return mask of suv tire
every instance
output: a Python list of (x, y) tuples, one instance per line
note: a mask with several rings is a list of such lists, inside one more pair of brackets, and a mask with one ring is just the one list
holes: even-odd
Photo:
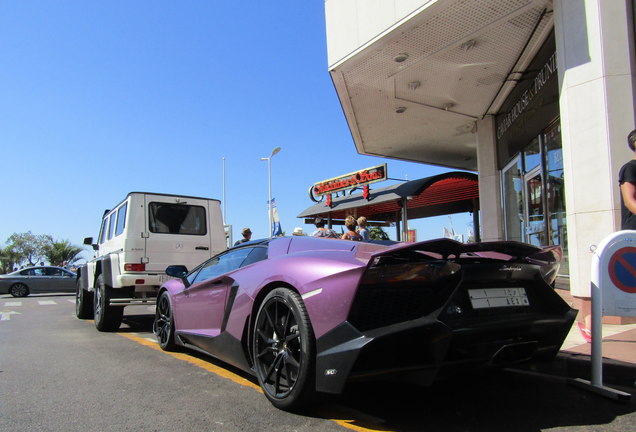
[(112, 297), (112, 288), (111, 288), (105, 284), (103, 275), (100, 275), (97, 280), (94, 298), (94, 320), (97, 330), (104, 332), (114, 331), (118, 329), (123, 319), (123, 307), (110, 306), (110, 300)]
[(78, 277), (76, 284), (76, 314), (77, 318), (82, 319), (89, 319), (93, 318), (94, 307), (93, 302), (93, 294), (82, 288)]

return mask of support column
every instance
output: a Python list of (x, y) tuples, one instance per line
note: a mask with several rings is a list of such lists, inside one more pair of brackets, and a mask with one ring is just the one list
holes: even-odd
[(589, 246), (598, 243), (610, 233), (619, 229), (620, 198), (617, 177), (620, 166), (633, 157), (627, 146), (626, 136), (635, 126), (634, 96), (633, 37), (631, 0), (554, 0), (554, 16), (560, 95), (560, 106), (566, 199), (571, 291), (584, 315), (589, 315), (589, 305), (592, 255)]
[(401, 241), (406, 242), (408, 241), (408, 198), (402, 198), (401, 216), (401, 220), (402, 226), (401, 230), (402, 232), (401, 237)]
[(484, 241), (503, 240), (503, 221), (501, 197), (500, 174), (497, 163), (497, 154), (494, 116), (486, 116), (485, 118), (477, 122), (477, 153), (481, 226), (482, 232), (480, 238)]

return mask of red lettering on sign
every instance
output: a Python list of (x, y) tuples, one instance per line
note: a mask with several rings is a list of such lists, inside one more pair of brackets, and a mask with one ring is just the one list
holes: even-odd
[(328, 180), (314, 184), (312, 191), (314, 196), (317, 195), (324, 195), (355, 187), (369, 183), (384, 180), (387, 178), (386, 169), (386, 165), (380, 165), (380, 166), (368, 168), (357, 172), (345, 175), (341, 177)]

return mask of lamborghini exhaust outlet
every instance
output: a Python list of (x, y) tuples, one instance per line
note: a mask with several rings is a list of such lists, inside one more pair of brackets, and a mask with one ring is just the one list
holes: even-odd
[(528, 341), (526, 342), (513, 343), (504, 345), (492, 356), (491, 363), (493, 365), (506, 365), (531, 360), (537, 351), (538, 345), (537, 341)]

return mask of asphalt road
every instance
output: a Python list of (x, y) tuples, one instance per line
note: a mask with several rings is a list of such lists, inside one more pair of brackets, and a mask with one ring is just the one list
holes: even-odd
[(333, 431), (475, 431), (479, 432), (592, 431), (636, 431), (636, 400), (625, 403), (615, 402), (570, 386), (562, 378), (508, 371), (440, 383), (429, 389), (401, 384), (350, 385), (343, 397), (326, 400), (305, 412), (293, 414), (275, 409), (258, 390), (254, 380), (219, 362), (191, 353), (168, 354), (158, 350), (151, 332), (151, 317), (144, 308), (128, 308), (124, 325), (119, 333), (98, 333), (91, 321), (78, 320), (74, 315), (73, 295), (41, 295), (18, 299), (0, 294), (0, 431)]

